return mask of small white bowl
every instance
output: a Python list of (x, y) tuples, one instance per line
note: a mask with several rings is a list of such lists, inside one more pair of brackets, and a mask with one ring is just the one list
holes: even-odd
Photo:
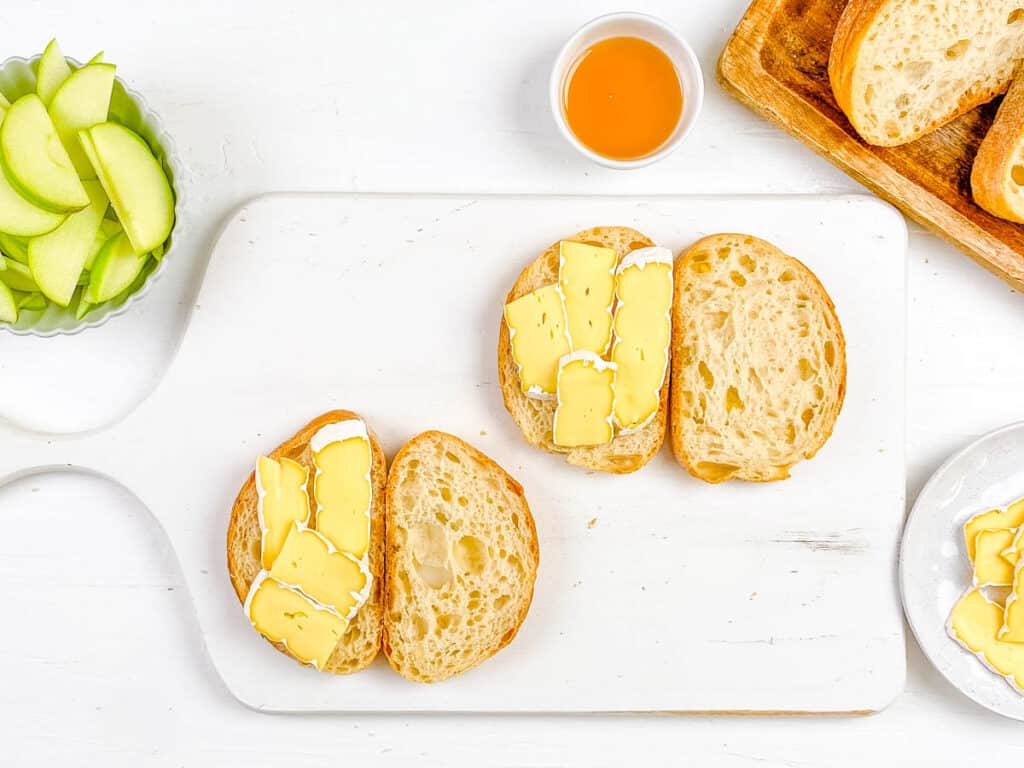
[[(559, 130), (569, 143), (582, 154), (596, 163), (615, 169), (633, 169), (651, 164), (667, 156), (677, 147), (696, 121), (702, 106), (704, 91), (703, 74), (697, 58), (690, 46), (675, 30), (662, 20), (646, 14), (625, 12), (600, 16), (583, 25), (569, 38), (556, 57), (550, 80), (549, 93), (551, 111)], [(679, 78), (683, 96), (683, 109), (674, 132), (657, 150), (640, 158), (625, 160), (609, 158), (596, 153), (581, 142), (570, 128), (564, 108), (564, 96), (567, 78), (580, 55), (597, 42), (614, 37), (636, 37), (651, 43), (664, 52), (671, 60)]]
[[(101, 326), (111, 318), (122, 314), (145, 296), (162, 274), (169, 259), (178, 258), (175, 243), (181, 239), (184, 228), (183, 214), (184, 204), (182, 187), (185, 173), (174, 144), (158, 115), (150, 109), (142, 96), (116, 77), (110, 107), (111, 118), (139, 134), (144, 138), (160, 160), (175, 195), (175, 222), (161, 261), (147, 263), (141, 282), (136, 289), (95, 307), (80, 320), (68, 309), (49, 304), (45, 311), (22, 310), (17, 324), (0, 324), (0, 331), (16, 335), (46, 337), (76, 334), (84, 330)], [(40, 56), (29, 59), (12, 57), (0, 64), (0, 90), (12, 99), (35, 90), (35, 68)], [(78, 68), (83, 64), (73, 59), (68, 59)]]

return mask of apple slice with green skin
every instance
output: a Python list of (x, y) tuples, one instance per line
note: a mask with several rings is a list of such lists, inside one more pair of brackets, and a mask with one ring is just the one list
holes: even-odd
[(146, 143), (138, 134), (116, 123), (106, 122), (79, 133), (79, 137), (86, 155), (92, 163), (122, 226), (137, 253), (147, 253), (165, 243), (174, 225), (174, 195), (163, 168)]
[(71, 74), (71, 69), (56, 39), (52, 39), (47, 46), (39, 61), (37, 72), (37, 93), (44, 104), (48, 106), (57, 90)]
[(42, 311), (46, 309), (48, 305), (47, 299), (40, 293), (29, 293), (23, 295), (17, 299), (17, 305), (19, 310)]
[(105, 243), (113, 236), (123, 231), (119, 223), (105, 218), (101, 222), (100, 227), (96, 234), (94, 241), (92, 250), (87, 258), (84, 266), (84, 270), (88, 271), (92, 269), (96, 258)]
[(4, 93), (0, 93), (0, 122), (2, 122), (7, 111), (10, 108), (11, 104), (3, 94)]
[(104, 52), (100, 51), (91, 58), (87, 63), (87, 65), (97, 64), (98, 63), (102, 63), (104, 59)]
[(62, 224), (67, 215), (50, 212), (38, 207), (23, 198), (19, 192), (10, 184), (3, 170), (2, 158), (0, 158), (0, 232), (19, 237), (32, 237), (52, 231)]
[(0, 252), (12, 259), (26, 264), (28, 260), (28, 242), (19, 238), (0, 232)]
[(72, 73), (55, 93), (48, 109), (54, 125), (78, 175), (83, 180), (96, 178), (96, 172), (84, 153), (77, 136), (78, 132), (107, 120), (116, 69), (113, 64), (90, 64)]
[(16, 300), (10, 289), (4, 284), (0, 282), (0, 322), (13, 323), (17, 322), (19, 312)]
[(5, 283), (7, 287), (13, 290), (25, 292), (39, 292), (39, 288), (33, 279), (30, 271), (27, 266), (15, 261), (6, 260), (7, 269), (0, 274), (0, 282)]
[(51, 233), (32, 239), (29, 244), (29, 265), (33, 278), (44, 295), (59, 306), (65, 307), (69, 305), (93, 246), (95, 238), (108, 205), (108, 201), (99, 183), (93, 181), (84, 183), (92, 203), (83, 210), (69, 215), (65, 223)]
[(27, 94), (13, 103), (0, 126), (0, 156), (5, 174), (13, 187), (25, 198), (36, 206), (58, 213), (64, 213), (84, 208), (90, 201), (47, 111), (37, 94)]
[(148, 258), (148, 253), (136, 253), (126, 233), (122, 232), (110, 238), (96, 258), (91, 274), (91, 280), (83, 295), (82, 299), (92, 304), (98, 304), (116, 297), (130, 287), (140, 273)]

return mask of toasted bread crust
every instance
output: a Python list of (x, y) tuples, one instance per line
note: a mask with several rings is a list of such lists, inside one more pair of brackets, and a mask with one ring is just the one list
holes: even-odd
[[(461, 438), (436, 430), (430, 430), (413, 437), (401, 448), (392, 461), (386, 488), (386, 505), (388, 521), (385, 527), (385, 556), (388, 562), (398, 562), (400, 546), (393, 521), (398, 504), (396, 493), (398, 482), (398, 470), (402, 469), (407, 455), (418, 448), (420, 444), (437, 440), (456, 443), (465, 451), (474, 456), (487, 471), (499, 477), (506, 486), (521, 502), (520, 524), (525, 527), (530, 558), (526, 565), (525, 591), (520, 595), (520, 609), (512, 629), (504, 633), (485, 658), (491, 657), (510, 644), (525, 621), (532, 603), (540, 555), (539, 541), (534, 519), (521, 484), (492, 459)], [(396, 660), (393, 650), (393, 628), (389, 617), (395, 604), (396, 576), (394, 569), (388, 569), (385, 581), (383, 601), (384, 611), (382, 642), (383, 651), (393, 669), (408, 680), (427, 683), (438, 682), (449, 676), (432, 677), (417, 673)]]
[[(372, 453), (371, 479), (372, 499), (369, 568), (373, 578), (371, 594), (351, 623), (344, 639), (334, 651), (323, 671), (335, 674), (348, 674), (362, 670), (372, 662), (379, 650), (383, 616), (382, 610), (383, 586), (385, 569), (384, 548), (386, 459), (378, 440), (367, 424)], [(254, 471), (243, 484), (233, 505), (227, 533), (227, 559), (230, 578), (239, 601), (243, 604), (250, 588), (261, 568), (259, 549), (261, 534), (256, 512), (258, 500)], [(288, 458), (311, 468), (310, 491), (312, 496), (313, 458), (308, 443), (320, 428), (334, 422), (362, 418), (349, 410), (333, 410), (315, 418), (268, 455), (272, 459)], [(281, 643), (270, 643), (279, 651), (294, 658)]]
[(1019, 201), (1015, 210), (1007, 185), (1015, 183), (1012, 178), (1012, 171), (1018, 147), (1024, 142), (1024, 79), (1024, 65), (1018, 65), (1014, 81), (1000, 106), (993, 124), (980, 145), (972, 168), (971, 179), (972, 194), (976, 203), (994, 216), (1018, 223), (1024, 223)]
[[(553, 417), (556, 406), (555, 402), (529, 398), (522, 392), (517, 367), (512, 354), (508, 326), (502, 318), (498, 341), (498, 373), (505, 406), (519, 427), (527, 442), (550, 453), (563, 455), (569, 463), (583, 468), (617, 474), (627, 474), (640, 469), (656, 454), (663, 444), (667, 427), (669, 382), (668, 371), (661, 391), (661, 400), (658, 412), (650, 424), (632, 433), (618, 435), (607, 445), (564, 449), (555, 445), (552, 438)], [(557, 241), (523, 270), (506, 298), (506, 304), (526, 294), (558, 281), (559, 245)], [(615, 249), (620, 259), (631, 250), (655, 244), (639, 231), (625, 227), (596, 227), (581, 231), (565, 239), (594, 244)]]
[(735, 233), (722, 233), (702, 238), (681, 253), (676, 261), (675, 268), (672, 333), (670, 420), (671, 441), (673, 453), (678, 462), (693, 476), (706, 482), (715, 484), (734, 478), (756, 482), (770, 482), (788, 479), (792, 465), (777, 467), (762, 467), (756, 476), (739, 473), (728, 475), (714, 475), (698, 470), (699, 458), (686, 453), (684, 429), (688, 420), (684, 415), (684, 404), (681, 383), (688, 363), (679, 352), (684, 343), (686, 324), (681, 317), (690, 308), (683, 294), (685, 282), (684, 275), (698, 252), (713, 247), (715, 243), (732, 238), (747, 239), (760, 248), (766, 248), (777, 258), (783, 259), (813, 283), (817, 288), (822, 307), (833, 321), (836, 345), (836, 359), (839, 364), (838, 387), (833, 407), (824, 413), (819, 431), (821, 436), (817, 444), (803, 454), (803, 459), (812, 459), (830, 437), (845, 399), (847, 370), (845, 337), (831, 298), (816, 275), (800, 261), (786, 254), (768, 242), (748, 235)]

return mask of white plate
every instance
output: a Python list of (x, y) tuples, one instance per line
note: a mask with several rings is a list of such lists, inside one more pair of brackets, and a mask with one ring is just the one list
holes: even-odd
[(947, 635), (945, 626), (948, 615), (959, 596), (971, 587), (971, 568), (963, 541), (962, 526), (976, 512), (1003, 506), (1024, 496), (1024, 421), (988, 433), (948, 459), (935, 473), (919, 495), (906, 525), (901, 551), (900, 574), (904, 606), (907, 619), (924, 653), (951, 684), (979, 704), (1006, 717), (1024, 721), (1024, 698)]

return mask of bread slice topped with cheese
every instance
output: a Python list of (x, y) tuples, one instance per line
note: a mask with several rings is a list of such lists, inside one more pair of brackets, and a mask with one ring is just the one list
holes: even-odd
[(343, 675), (366, 668), (376, 656), (381, 644), (386, 462), (379, 442), (356, 413), (336, 409), (313, 420), (267, 456), (262, 457), (240, 491), (233, 506), (227, 536), (228, 568), (232, 584), (250, 623), (280, 651), (322, 671)]
[(1024, 66), (1019, 66), (1016, 77), (1000, 106), (994, 121), (978, 149), (971, 172), (971, 187), (974, 200), (981, 207), (995, 216), (1018, 223), (1024, 223), (1024, 82), (1021, 78), (1024, 73)]
[(386, 572), (383, 650), (395, 670), (408, 679), (419, 682), (438, 682), (480, 664), (510, 643), (524, 621), (530, 607), (539, 560), (539, 547), (535, 525), (521, 485), (491, 459), (457, 437), (433, 430), (412, 438), (394, 458), (387, 485)]
[(793, 464), (813, 457), (830, 436), (844, 400), (846, 370), (845, 341), (833, 303), (816, 276), (800, 262), (763, 240), (743, 234), (721, 234), (703, 238), (684, 252), (676, 262), (672, 352), (671, 438), (676, 459), (693, 475), (712, 484), (731, 479), (769, 481), (786, 479)]
[(668, 347), (671, 333), (672, 255), (635, 229), (623, 227), (595, 227), (554, 244), (523, 270), (507, 297), (498, 342), (499, 379), (505, 405), (528, 443), (552, 453), (564, 455), (569, 464), (613, 474), (637, 471), (657, 453), (665, 438), (668, 398)]
[(894, 146), (911, 142), (1006, 91), (1018, 60), (1024, 57), (1024, 6), (1017, 0), (936, 0), (930, 3), (913, 0), (849, 0), (838, 23), (831, 48), (828, 71), (835, 98), (857, 132), (871, 145)]

